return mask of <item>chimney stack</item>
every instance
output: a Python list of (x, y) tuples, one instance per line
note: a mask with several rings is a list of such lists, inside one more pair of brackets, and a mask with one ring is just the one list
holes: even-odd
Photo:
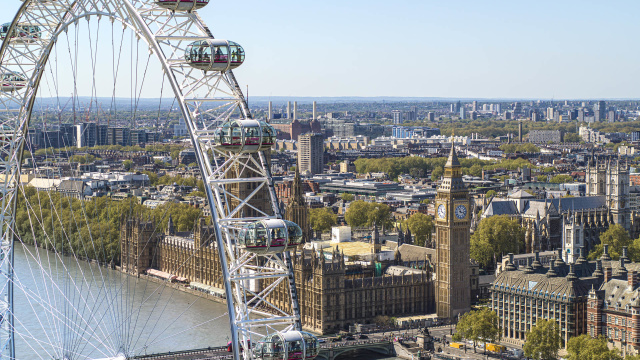
[(270, 100), (268, 103), (268, 110), (267, 119), (269, 122), (272, 118), (272, 113), (273, 115), (272, 108), (272, 103)]
[(313, 116), (312, 114), (313, 118), (312, 120), (318, 119), (317, 118), (317, 106), (316, 101), (313, 101), (313, 111), (312, 109)]
[(631, 262), (629, 258), (628, 257), (628, 247), (624, 246), (622, 249), (623, 251), (622, 258), (624, 259), (624, 263), (629, 263)]
[(609, 245), (607, 244), (603, 244), (603, 254), (601, 258), (606, 261), (609, 260), (611, 260), (611, 258), (609, 254)]
[(637, 282), (637, 272), (634, 270), (628, 272), (628, 284), (631, 290), (635, 289), (638, 283)]
[(297, 120), (297, 101), (294, 101), (293, 106), (293, 119), (296, 120)]
[(291, 119), (291, 103), (289, 100), (287, 103), (287, 114), (286, 118), (289, 119)]
[(612, 279), (612, 268), (609, 266), (608, 265), (605, 269), (604, 273), (604, 281), (605, 283)]

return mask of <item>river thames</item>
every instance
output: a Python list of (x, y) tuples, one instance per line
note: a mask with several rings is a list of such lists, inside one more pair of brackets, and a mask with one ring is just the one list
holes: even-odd
[[(227, 344), (230, 332), (226, 305), (170, 288), (148, 280), (125, 275), (120, 272), (69, 257), (56, 257), (53, 253), (16, 243), (15, 252), (15, 274), (16, 354), (18, 359), (53, 359), (57, 358), (82, 359), (92, 359), (109, 357), (119, 353), (136, 354), (153, 353), (222, 346)], [(345, 360), (384, 359), (396, 359), (369, 354), (354, 354), (342, 356)]]

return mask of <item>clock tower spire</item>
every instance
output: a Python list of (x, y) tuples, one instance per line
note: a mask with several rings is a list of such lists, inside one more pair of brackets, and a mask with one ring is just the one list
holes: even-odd
[(462, 180), (462, 169), (456, 153), (454, 143), (452, 138), (452, 147), (444, 171), (444, 177), (437, 191), (436, 202), (436, 219), (435, 223), (436, 235), (436, 309), (438, 317), (452, 319), (470, 310), (470, 213), (471, 209), (468, 192)]

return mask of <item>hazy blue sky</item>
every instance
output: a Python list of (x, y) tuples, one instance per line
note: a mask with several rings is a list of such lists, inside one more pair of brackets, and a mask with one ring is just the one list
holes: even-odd
[[(502, 1), (358, 0), (326, 1), (260, 0), (224, 1), (213, 0), (200, 14), (217, 37), (233, 40), (243, 45), (247, 54), (247, 62), (235, 72), (243, 87), (249, 83), (251, 95), (306, 96), (415, 96), (501, 98), (640, 98), (640, 21), (636, 18), (640, 11), (640, 1)], [(11, 14), (21, 3), (17, 0), (2, 0), (5, 14)]]

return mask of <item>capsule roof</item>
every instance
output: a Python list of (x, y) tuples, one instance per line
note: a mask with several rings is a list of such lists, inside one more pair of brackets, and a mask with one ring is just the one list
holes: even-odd
[(159, 6), (168, 10), (183, 12), (189, 12), (200, 9), (206, 6), (209, 2), (209, 0), (155, 0), (154, 2)]

